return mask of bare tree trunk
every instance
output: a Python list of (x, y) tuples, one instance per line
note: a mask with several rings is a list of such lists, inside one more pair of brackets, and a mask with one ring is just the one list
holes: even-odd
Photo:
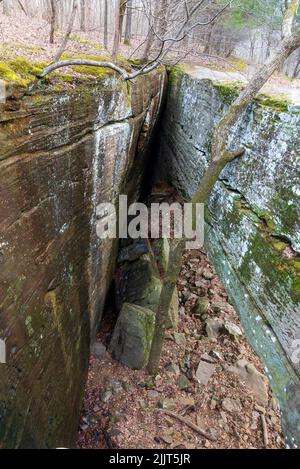
[[(283, 41), (274, 59), (268, 64), (262, 67), (253, 77), (247, 86), (240, 94), (230, 107), (215, 129), (213, 137), (211, 157), (211, 163), (206, 171), (196, 192), (191, 201), (194, 204), (205, 203), (225, 166), (234, 159), (244, 154), (244, 149), (228, 150), (227, 145), (230, 132), (233, 126), (236, 124), (256, 95), (276, 70), (280, 68), (293, 51), (300, 47), (300, 32), (292, 35)], [(176, 287), (178, 277), (180, 270), (184, 248), (184, 242), (179, 240), (171, 240), (170, 245), (170, 259), (167, 271), (163, 283), (156, 320), (154, 337), (151, 349), (148, 367), (148, 371), (152, 374), (157, 373), (158, 369), (164, 341), (166, 325), (166, 320), (170, 307), (173, 292)]]
[(50, 44), (54, 44), (54, 40), (56, 21), (56, 0), (50, 0), (51, 13), (50, 26)]
[(150, 54), (154, 41), (155, 37), (154, 32), (151, 26), (150, 25), (148, 34), (144, 51), (143, 56), (143, 60), (146, 61), (149, 59)]
[(164, 38), (168, 28), (168, 22), (167, 17), (168, 19), (169, 0), (160, 0), (158, 4), (158, 8), (156, 14), (156, 20), (155, 24), (156, 34), (157, 34), (154, 39), (153, 49), (160, 49), (162, 42), (161, 38), (162, 39)]
[(84, 0), (80, 0), (80, 30), (85, 32), (86, 30), (86, 1)]
[(163, 282), (159, 303), (158, 310), (156, 315), (155, 332), (152, 344), (148, 365), (148, 370), (150, 374), (156, 374), (158, 369), (161, 355), (164, 343), (166, 327), (166, 321), (177, 282), (182, 264), (182, 255), (184, 251), (184, 240), (172, 239), (170, 242), (170, 252), (168, 265)]
[(151, 53), (152, 49), (159, 49), (162, 44), (162, 40), (166, 34), (167, 28), (167, 19), (169, 4), (169, 0), (155, 0), (153, 11), (153, 16), (154, 18), (153, 25), (150, 17), (150, 23), (148, 36), (144, 52), (144, 59), (147, 61)]
[[(143, 60), (147, 61), (150, 55), (155, 39), (155, 34), (156, 20), (152, 21), (152, 17), (150, 17), (149, 20), (150, 24), (149, 25), (149, 30), (143, 55)], [(156, 18), (159, 10), (159, 4), (160, 0), (154, 0), (153, 13), (154, 18)]]
[(121, 42), (123, 31), (123, 27), (125, 14), (126, 12), (127, 0), (121, 0), (120, 3), (120, 7), (119, 28), (120, 42)]
[(115, 0), (115, 26), (114, 39), (112, 55), (114, 61), (115, 61), (119, 51), (120, 41), (120, 14), (121, 4), (122, 0)]
[(18, 3), (21, 9), (24, 13), (27, 17), (28, 16), (27, 12), (23, 4), (22, 4), (21, 0), (18, 0)]
[(104, 0), (104, 46), (107, 51), (108, 49), (108, 0)]
[(125, 33), (124, 44), (129, 45), (130, 45), (131, 41), (132, 31), (132, 2), (131, 0), (127, 0), (127, 11), (126, 20)]
[(72, 10), (67, 28), (66, 34), (64, 38), (60, 48), (54, 59), (54, 63), (58, 62), (60, 60), (61, 56), (65, 50), (70, 36), (73, 29), (74, 24), (78, 6), (77, 0), (73, 0)]

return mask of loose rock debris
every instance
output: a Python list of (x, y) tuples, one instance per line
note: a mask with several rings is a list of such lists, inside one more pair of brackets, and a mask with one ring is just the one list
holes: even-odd
[[(181, 274), (178, 283), (180, 317), (178, 331), (168, 334), (165, 344), (159, 373), (154, 380), (145, 370), (134, 371), (113, 360), (108, 351), (100, 360), (92, 354), (90, 360), (90, 367), (77, 445), (82, 448), (117, 448), (121, 449), (140, 448), (172, 449), (215, 448), (283, 448), (284, 444), (278, 407), (265, 378), (262, 364), (248, 343), (237, 315), (228, 301), (228, 297), (204, 251), (186, 251)], [(102, 324), (99, 342), (108, 345), (111, 335), (110, 312)], [(195, 428), (203, 431), (202, 436)]]

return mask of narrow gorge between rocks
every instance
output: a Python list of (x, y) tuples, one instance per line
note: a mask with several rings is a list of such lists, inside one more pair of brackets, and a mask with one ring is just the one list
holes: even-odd
[[(209, 163), (213, 127), (237, 95), (240, 84), (234, 80), (212, 79), (210, 71), (199, 67), (175, 67), (169, 76), (163, 68), (127, 84), (109, 72), (95, 81), (85, 76), (74, 84), (66, 82), (62, 76), (54, 83), (42, 84), (29, 95), (23, 95), (22, 86), (7, 84), (7, 97), (0, 105), (0, 268), (0, 338), (6, 342), (7, 363), (1, 366), (0, 393), (0, 448), (37, 448), (74, 447), (77, 437), (80, 446), (85, 447), (83, 431), (93, 428), (93, 421), (104, 406), (120, 392), (130, 393), (130, 387), (120, 385), (127, 365), (137, 370), (145, 366), (153, 334), (155, 316), (161, 285), (159, 266), (168, 260), (166, 240), (149, 245), (145, 242), (127, 246), (115, 240), (100, 240), (96, 235), (97, 207), (102, 202), (117, 203), (120, 194), (127, 194), (130, 202), (153, 199), (160, 202), (170, 197), (191, 198)], [(261, 93), (231, 131), (231, 140), (247, 148), (245, 155), (225, 168), (208, 201), (205, 213), (205, 251), (185, 254), (183, 270), (172, 303), (169, 321), (178, 330), (167, 339), (180, 348), (188, 339), (188, 349), (199, 342), (198, 361), (193, 357), (189, 366), (164, 362), (164, 367), (173, 366), (169, 373), (182, 381), (180, 386), (187, 408), (193, 405), (189, 391), (185, 396), (184, 372), (192, 382), (199, 363), (209, 375), (212, 366), (239, 376), (242, 381), (249, 382), (254, 396), (251, 408), (259, 418), (273, 408), (268, 418), (280, 427), (274, 395), (278, 401), (285, 440), (274, 440), (274, 447), (298, 447), (300, 443), (300, 401), (299, 362), (293, 361), (293, 344), (299, 339), (300, 279), (300, 134), (300, 105)], [(222, 402), (210, 395), (210, 425), (219, 410), (228, 429), (231, 424), (231, 411), (243, 412), (241, 400), (225, 393)], [(94, 390), (97, 373), (106, 381), (97, 384), (102, 396), (93, 397), (92, 415), (83, 415), (82, 407), (90, 363), (88, 389)], [(151, 393), (150, 400), (163, 398), (147, 380), (146, 371), (136, 371), (137, 383), (144, 382), (140, 393)], [(228, 360), (218, 352), (217, 339), (225, 332), (222, 341), (228, 344)], [(207, 384), (199, 379), (195, 389), (200, 395)], [(250, 390), (237, 384), (238, 392), (247, 395)], [(191, 339), (192, 334), (183, 329), (199, 327)], [(132, 356), (132, 336), (138, 347)], [(151, 412), (152, 406), (147, 402), (142, 410)], [(168, 448), (168, 439), (165, 435), (160, 442)], [(184, 351), (178, 352), (183, 362), (186, 358)], [(267, 391), (266, 376), (273, 392)], [(91, 396), (87, 390), (84, 407)], [(113, 385), (107, 389), (107, 380), (113, 380)], [(110, 352), (124, 364), (114, 361)], [(224, 387), (231, 381), (226, 375)], [(192, 317), (198, 315), (196, 327)], [(192, 313), (197, 303), (198, 314)], [(250, 355), (253, 363), (244, 359)]]

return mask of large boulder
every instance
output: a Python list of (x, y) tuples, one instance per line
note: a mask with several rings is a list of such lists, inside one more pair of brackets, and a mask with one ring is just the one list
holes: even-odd
[[(137, 240), (127, 246), (122, 247), (119, 256), (119, 265), (116, 277), (116, 302), (119, 311), (124, 303), (129, 303), (134, 304), (148, 308), (156, 313), (157, 312), (162, 286), (161, 274), (163, 275), (168, 264), (169, 254), (169, 243), (167, 239), (156, 240), (151, 246), (148, 240)], [(167, 323), (167, 328), (177, 328), (178, 322), (178, 312), (179, 306), (177, 289), (175, 288), (170, 308)]]
[(113, 356), (125, 365), (133, 369), (141, 369), (147, 365), (148, 361), (154, 332), (155, 322), (155, 313), (149, 309), (136, 305), (124, 303), (117, 321), (112, 338), (110, 346)]

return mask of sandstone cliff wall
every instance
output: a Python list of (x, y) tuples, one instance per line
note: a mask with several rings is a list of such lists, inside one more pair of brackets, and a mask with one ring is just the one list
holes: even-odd
[[(206, 249), (220, 276), (242, 320), (249, 339), (257, 352), (263, 360), (273, 389), (280, 402), (288, 446), (300, 445), (300, 408), (299, 353), (295, 354), (295, 340), (300, 338), (300, 114), (300, 108), (280, 99), (261, 96), (249, 109), (232, 131), (230, 143), (236, 148), (242, 145), (246, 148), (246, 154), (241, 160), (233, 162), (225, 169), (208, 202), (206, 212)], [(188, 198), (193, 194), (209, 162), (212, 131), (216, 121), (224, 112), (236, 94), (235, 85), (223, 83), (214, 83), (210, 80), (194, 78), (187, 73), (177, 70), (171, 75), (167, 103), (161, 133), (161, 152), (158, 169), (159, 177), (172, 183)]]
[(96, 235), (96, 206), (101, 202), (114, 202), (120, 193), (127, 193), (132, 200), (138, 197), (146, 163), (148, 143), (158, 116), (163, 94), (165, 78), (163, 73), (156, 72), (129, 85), (111, 75), (98, 79), (85, 79), (79, 84), (73, 84), (69, 77), (67, 85), (40, 85), (40, 90), (20, 99), (20, 89), (9, 86), (9, 99), (0, 105), (0, 337), (6, 341), (7, 365), (0, 365), (0, 448), (72, 446), (76, 432), (88, 365), (90, 337), (95, 335), (115, 264), (117, 244), (113, 241), (100, 242)]

